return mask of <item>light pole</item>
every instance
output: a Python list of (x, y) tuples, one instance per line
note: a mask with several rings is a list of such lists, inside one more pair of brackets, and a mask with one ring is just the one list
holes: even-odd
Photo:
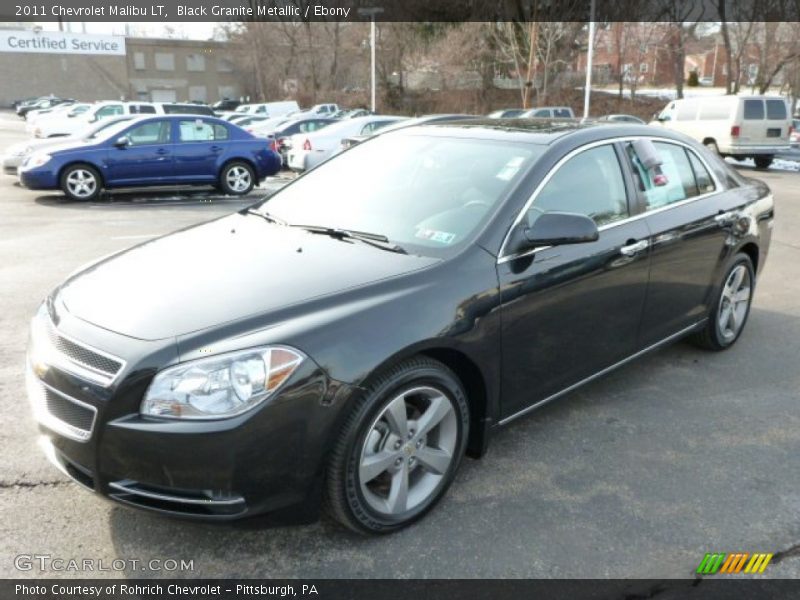
[(359, 8), (358, 12), (360, 16), (366, 16), (370, 17), (371, 28), (370, 29), (370, 43), (371, 65), (371, 111), (374, 113), (376, 109), (376, 28), (375, 19), (376, 15), (382, 13), (384, 9), (377, 7), (372, 8)]
[(583, 118), (587, 119), (589, 114), (592, 74), (593, 52), (595, 28), (595, 0), (590, 0), (590, 11), (589, 34), (589, 39), (587, 57), (587, 67), (585, 85), (584, 109)]

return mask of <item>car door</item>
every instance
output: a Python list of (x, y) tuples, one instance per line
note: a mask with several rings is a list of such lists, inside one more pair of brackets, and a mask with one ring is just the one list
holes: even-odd
[(638, 330), (645, 299), (649, 273), (648, 228), (642, 219), (631, 218), (636, 205), (627, 172), (621, 166), (621, 152), (611, 142), (579, 150), (558, 164), (534, 196), (530, 209), (523, 216), (530, 224), (542, 213), (552, 211), (580, 213), (592, 217), (599, 228), (599, 239), (593, 242), (540, 248), (517, 256), (503, 256), (497, 261), (502, 307), (502, 394), (504, 415), (508, 417), (526, 409), (624, 359), (636, 351)]
[(213, 181), (217, 179), (220, 156), (224, 153), (228, 138), (228, 130), (224, 125), (201, 118), (188, 118), (176, 120), (175, 166), (176, 176), (183, 181), (194, 181), (198, 182)]
[[(105, 176), (108, 183), (115, 186), (166, 183), (173, 178), (173, 158), (170, 131), (170, 122), (166, 120), (153, 120), (133, 126), (108, 142), (110, 146), (107, 155), (107, 171)], [(124, 138), (128, 140), (127, 144), (117, 142)]]
[(708, 312), (713, 284), (726, 256), (726, 242), (736, 221), (736, 210), (744, 205), (737, 193), (724, 190), (712, 175), (712, 171), (694, 150), (678, 142), (654, 140), (654, 146), (662, 161), (658, 172), (644, 169), (630, 144), (625, 145), (625, 154), (631, 166), (639, 200), (650, 232), (651, 259), (650, 282), (642, 322), (641, 345), (645, 347), (658, 342), (702, 320)]

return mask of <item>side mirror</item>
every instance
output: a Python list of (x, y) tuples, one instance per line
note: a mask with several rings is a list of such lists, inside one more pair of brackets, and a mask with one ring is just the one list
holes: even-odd
[(131, 139), (127, 136), (121, 136), (114, 141), (114, 146), (118, 148), (125, 148), (131, 145)]
[(518, 223), (511, 235), (510, 246), (515, 254), (516, 253), (538, 247), (593, 242), (599, 238), (599, 233), (596, 223), (589, 217), (581, 214), (562, 212), (547, 212), (539, 215), (531, 227), (524, 222)]

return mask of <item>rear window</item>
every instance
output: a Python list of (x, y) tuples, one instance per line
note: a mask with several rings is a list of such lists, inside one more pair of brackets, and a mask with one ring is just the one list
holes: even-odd
[(558, 118), (570, 118), (572, 115), (570, 110), (569, 109), (565, 109), (561, 108), (563, 109), (554, 109), (554, 116)]
[(765, 115), (764, 112), (764, 104), (762, 100), (752, 100), (744, 100), (744, 120), (763, 120)]
[(786, 104), (782, 99), (766, 100), (767, 116), (768, 120), (787, 120), (787, 109)]
[(214, 114), (210, 107), (200, 105), (188, 104), (166, 104), (163, 106), (165, 114), (193, 114), (211, 116)]

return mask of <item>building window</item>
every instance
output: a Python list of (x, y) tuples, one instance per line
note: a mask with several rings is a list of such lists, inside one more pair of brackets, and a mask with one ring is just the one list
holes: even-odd
[(155, 53), (155, 65), (157, 70), (162, 71), (174, 71), (175, 67), (174, 54), (170, 53)]
[(233, 72), (233, 65), (230, 60), (223, 58), (219, 58), (217, 62), (217, 70), (220, 72)]
[(207, 102), (207, 91), (206, 86), (199, 85), (197, 86), (189, 86), (188, 91), (189, 101)]
[(218, 86), (218, 95), (219, 99), (238, 99), (239, 95), (237, 89), (233, 86)]
[(647, 73), (648, 71), (648, 64), (643, 62), (644, 63), (640, 63), (639, 68), (640, 73)]
[(133, 59), (134, 57), (134, 68), (137, 70), (146, 70), (145, 60), (145, 56), (143, 52), (134, 52)]
[(205, 57), (200, 54), (190, 54), (186, 56), (186, 65), (187, 71), (205, 71)]

